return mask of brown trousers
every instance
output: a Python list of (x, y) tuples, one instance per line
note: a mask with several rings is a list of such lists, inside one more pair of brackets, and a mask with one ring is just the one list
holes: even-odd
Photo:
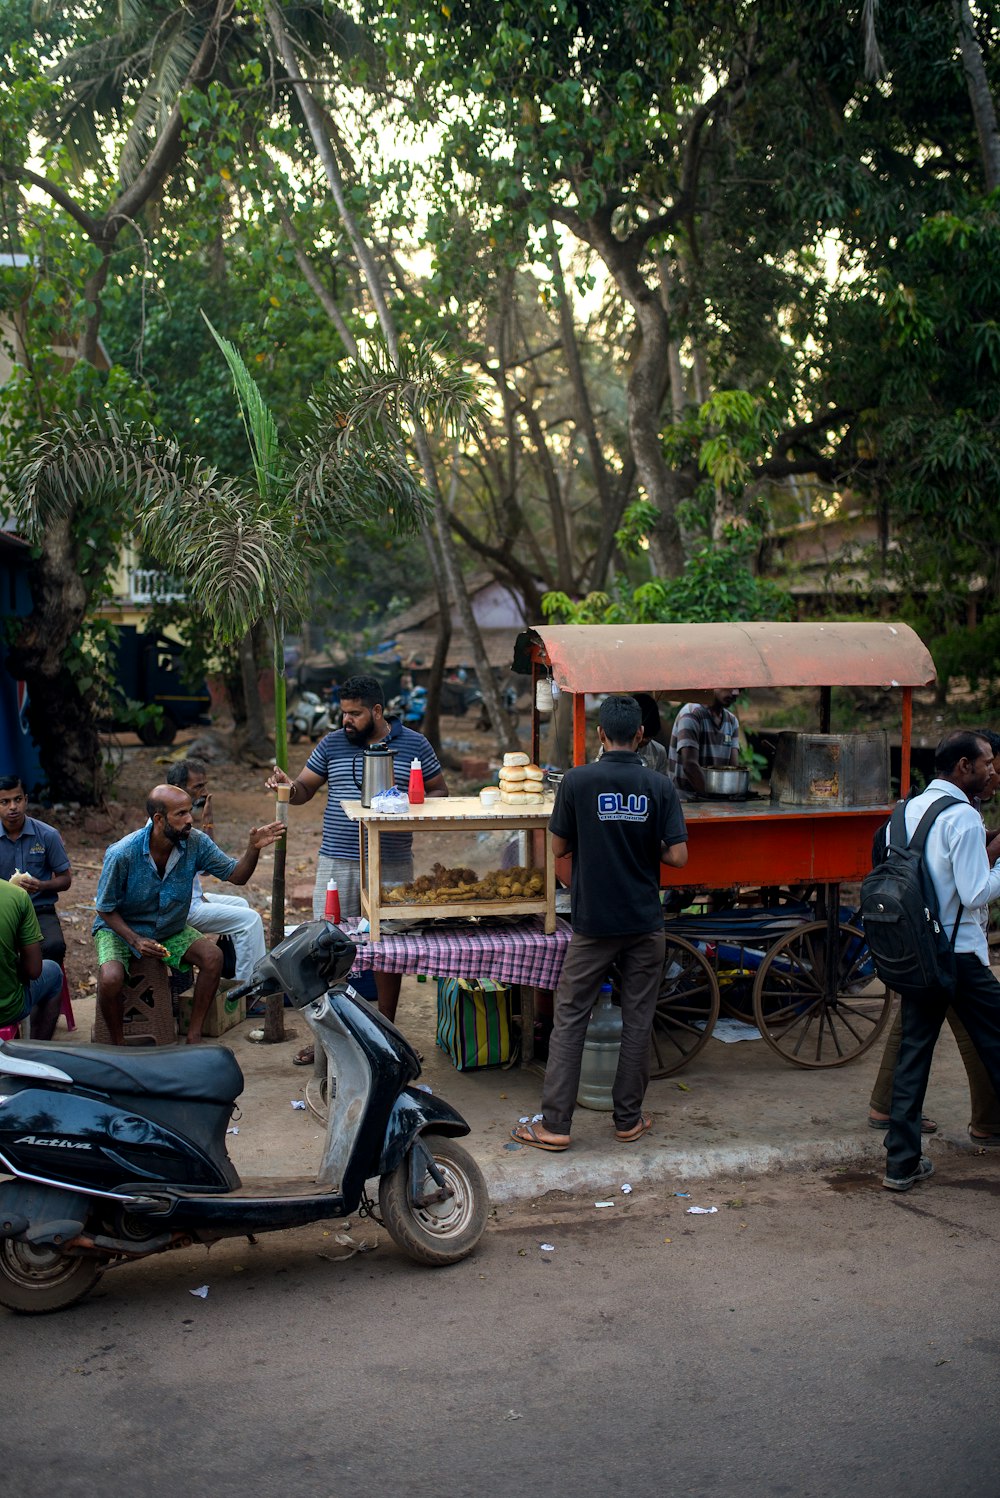
[[(1000, 1134), (1000, 1102), (985, 1068), (965, 1027), (953, 1008), (948, 1007), (945, 1017), (953, 1032), (969, 1079), (971, 1103), (971, 1126), (974, 1131), (983, 1134)], [(901, 1011), (898, 1011), (889, 1030), (881, 1063), (870, 1101), (870, 1108), (877, 1113), (889, 1114), (891, 1108), (893, 1075), (899, 1050), (902, 1028)]]

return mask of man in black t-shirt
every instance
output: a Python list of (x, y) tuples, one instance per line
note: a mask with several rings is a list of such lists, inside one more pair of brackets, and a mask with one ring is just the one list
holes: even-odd
[(542, 1093), (542, 1122), (517, 1126), (511, 1134), (519, 1143), (554, 1152), (568, 1148), (589, 1017), (611, 964), (618, 961), (621, 974), (622, 1038), (620, 1058), (612, 1090), (615, 1137), (623, 1143), (638, 1140), (652, 1125), (641, 1109), (649, 1075), (649, 1041), (666, 954), (659, 886), (660, 862), (682, 869), (687, 861), (687, 832), (673, 781), (645, 767), (636, 751), (641, 738), (641, 709), (633, 697), (617, 695), (606, 698), (600, 709), (598, 733), (604, 751), (600, 760), (570, 770), (564, 777), (549, 825), (555, 856), (573, 854), (571, 892), (573, 934), (565, 959), (555, 999), (554, 1024)]

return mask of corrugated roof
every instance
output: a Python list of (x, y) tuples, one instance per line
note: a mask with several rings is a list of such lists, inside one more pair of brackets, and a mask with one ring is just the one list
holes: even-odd
[(559, 687), (571, 692), (710, 690), (717, 687), (854, 686), (900, 687), (929, 685), (936, 678), (933, 661), (922, 641), (908, 625), (884, 622), (842, 623), (727, 622), (702, 624), (588, 625), (538, 626), (517, 636), (512, 670), (529, 672), (533, 645), (541, 648)]
[[(419, 669), (431, 666), (437, 642), (437, 631), (412, 629), (401, 633), (394, 639), (394, 649), (384, 651), (387, 658), (397, 653), (405, 669)], [(496, 668), (507, 668), (510, 664), (513, 629), (509, 628), (480, 628), (479, 632), (489, 663)], [(462, 631), (454, 631), (451, 636), (446, 662), (447, 667), (474, 667), (475, 656), (467, 636)]]

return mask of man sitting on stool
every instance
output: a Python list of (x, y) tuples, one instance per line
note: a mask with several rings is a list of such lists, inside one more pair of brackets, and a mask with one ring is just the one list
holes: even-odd
[(260, 851), (285, 833), (280, 821), (250, 830), (247, 849), (239, 861), (227, 855), (204, 833), (194, 830), (190, 795), (175, 786), (159, 785), (151, 793), (146, 807), (150, 822), (107, 849), (96, 897), (97, 914), (93, 927), (98, 963), (98, 1001), (113, 1044), (124, 1044), (124, 1001), (122, 992), (132, 953), (140, 957), (154, 957), (181, 971), (193, 964), (198, 970), (187, 1042), (201, 1041), (203, 1023), (217, 991), (223, 967), (220, 948), (187, 923), (195, 874), (203, 871), (237, 885), (246, 884), (256, 868)]

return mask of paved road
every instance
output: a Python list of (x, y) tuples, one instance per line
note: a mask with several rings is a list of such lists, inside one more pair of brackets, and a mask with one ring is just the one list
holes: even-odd
[[(934, 1182), (905, 1197), (890, 1198), (869, 1174), (798, 1175), (692, 1188), (691, 1202), (649, 1188), (598, 1209), (592, 1200), (561, 1198), (500, 1212), (476, 1258), (447, 1272), (411, 1267), (374, 1227), (355, 1221), (351, 1235), (378, 1248), (342, 1261), (337, 1225), (178, 1255), (113, 1272), (81, 1306), (47, 1319), (0, 1316), (4, 1397), (0, 1457), (4, 1491), (26, 1498), (128, 1493), (146, 1498), (339, 1497), (346, 1494), (487, 1495), (496, 1498), (710, 1495), (714, 1498), (989, 1498), (1000, 1490), (995, 1447), (1000, 1159), (945, 1156)], [(719, 1206), (713, 1215), (685, 1215), (691, 1204)], [(188, 1293), (207, 1283), (207, 1299)]]

